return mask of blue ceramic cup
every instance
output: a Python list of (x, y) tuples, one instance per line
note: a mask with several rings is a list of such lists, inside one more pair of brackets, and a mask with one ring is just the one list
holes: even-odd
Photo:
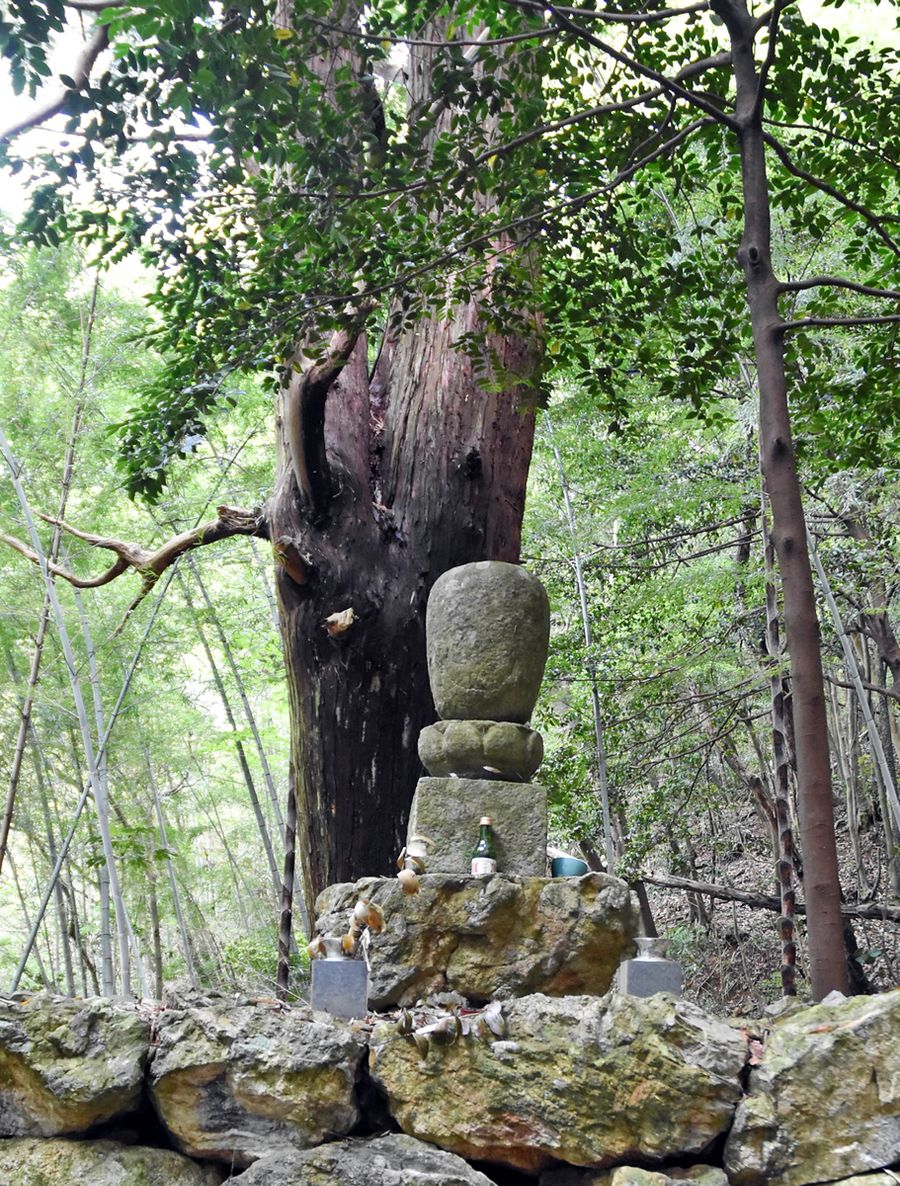
[(577, 877), (582, 876), (588, 872), (588, 865), (581, 859), (569, 856), (564, 856), (551, 859), (551, 874), (553, 878), (570, 876)]

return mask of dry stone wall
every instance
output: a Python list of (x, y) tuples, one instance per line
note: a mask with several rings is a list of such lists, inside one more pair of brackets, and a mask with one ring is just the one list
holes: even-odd
[(753, 1022), (715, 1018), (683, 999), (529, 995), (480, 1009), (431, 1001), (359, 1022), (341, 1022), (301, 1005), (286, 1008), (270, 1001), (140, 1007), (42, 996), (0, 1000), (0, 1186), (218, 1186), (225, 1180), (265, 1186), (483, 1186), (491, 1182), (534, 1182), (536, 1186), (807, 1186), (827, 1182), (851, 1186), (898, 1186), (900, 1166), (900, 990), (874, 997), (840, 1000)]

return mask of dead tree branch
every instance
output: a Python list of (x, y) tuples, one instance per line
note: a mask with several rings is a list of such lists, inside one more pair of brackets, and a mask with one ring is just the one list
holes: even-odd
[[(109, 583), (131, 568), (141, 577), (141, 590), (126, 612), (126, 618), (153, 588), (160, 575), (186, 552), (234, 536), (243, 535), (267, 538), (267, 525), (261, 509), (247, 510), (222, 505), (217, 508), (217, 519), (176, 535), (152, 551), (137, 543), (83, 532), (63, 520), (42, 513), (40, 518), (94, 547), (112, 551), (118, 559), (103, 573), (95, 578), (81, 578), (56, 563), (47, 563), (49, 571), (77, 588), (95, 588)], [(41, 562), (36, 553), (19, 539), (0, 532), (0, 540), (37, 565)]]
[[(645, 883), (665, 888), (682, 890), (728, 901), (737, 901), (757, 909), (764, 909), (780, 913), (781, 905), (779, 898), (775, 897), (678, 877), (642, 874), (642, 879)], [(850, 918), (865, 918), (900, 923), (900, 908), (888, 906), (842, 904), (840, 910), (842, 916)], [(794, 908), (797, 913), (806, 914), (806, 906), (798, 901)]]

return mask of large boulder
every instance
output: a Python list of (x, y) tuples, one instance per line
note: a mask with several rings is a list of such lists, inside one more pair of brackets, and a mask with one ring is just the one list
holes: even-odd
[(132, 1007), (98, 999), (74, 999), (41, 994), (20, 1000), (0, 1001), (0, 1137), (52, 1136), (84, 1132), (92, 1126), (134, 1109), (140, 1099), (149, 1044), (149, 1025)]
[(257, 1162), (239, 1178), (241, 1186), (492, 1186), (490, 1180), (457, 1156), (402, 1134), (390, 1134), (368, 1139), (351, 1139), (324, 1145), (306, 1152), (279, 1157), (267, 1157)]
[(397, 1025), (385, 1022), (375, 1028), (370, 1045), (370, 1071), (387, 1096), (391, 1113), (404, 1131), (471, 1159), (494, 1161), (535, 1173), (556, 1160), (579, 1166), (605, 1167), (617, 1162), (682, 1157), (699, 1154), (729, 1129), (741, 1093), (740, 1076), (746, 1061), (746, 1040), (738, 1030), (683, 1000), (663, 996), (641, 999), (611, 995), (604, 1000), (582, 996), (557, 999), (538, 994), (505, 1004), (488, 1027), (471, 1026), (469, 1035), (446, 1046), (399, 1034)]
[(317, 932), (333, 935), (347, 930), (347, 914), (360, 895), (382, 907), (386, 922), (383, 933), (372, 936), (370, 948), (370, 1006), (380, 1009), (413, 1002), (427, 994), (451, 990), (475, 1001), (509, 998), (539, 992), (549, 995), (606, 993), (621, 959), (630, 953), (639, 918), (626, 883), (600, 873), (578, 878), (520, 878), (497, 875), (485, 878), (451, 875), (427, 875), (421, 878), (419, 894), (406, 897), (395, 878), (372, 878), (330, 886), (317, 900)]
[(833, 1004), (823, 1004), (790, 1014), (776, 1023), (765, 1044), (760, 1064), (751, 1073), (748, 1095), (737, 1111), (736, 1121), (726, 1147), (726, 1166), (733, 1186), (797, 1186), (843, 1178), (893, 1165), (900, 1160), (900, 989), (877, 996), (852, 998)]
[(171, 1150), (125, 1145), (110, 1141), (84, 1141), (21, 1138), (0, 1141), (0, 1186), (219, 1186), (224, 1176), (215, 1170), (201, 1167)]
[(280, 1154), (318, 1144), (329, 1137), (349, 1133), (359, 1117), (354, 1088), (366, 1046), (354, 1027), (304, 1007), (255, 1006), (190, 1008), (162, 1012), (158, 1022), (158, 1045), (150, 1069), (151, 1098), (163, 1122), (181, 1151), (193, 1157), (212, 1159), (242, 1168), (268, 1153)]

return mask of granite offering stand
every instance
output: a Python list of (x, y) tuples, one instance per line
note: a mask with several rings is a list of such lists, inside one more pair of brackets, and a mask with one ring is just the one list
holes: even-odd
[(677, 962), (666, 958), (667, 939), (653, 937), (637, 937), (638, 954), (637, 958), (625, 960), (620, 965), (617, 973), (616, 984), (619, 991), (635, 997), (649, 997), (664, 991), (677, 996), (681, 995), (683, 984), (683, 973), (681, 965)]
[(310, 1002), (311, 1007), (345, 1019), (361, 1018), (367, 1014), (369, 986), (368, 967), (364, 959), (337, 958), (313, 960), (311, 966), (311, 979)]
[(477, 837), (479, 820), (484, 814), (492, 817), (500, 872), (521, 876), (544, 876), (546, 869), (547, 809), (545, 789), (529, 781), (543, 759), (543, 740), (527, 724), (536, 702), (547, 657), (549, 638), (549, 603), (541, 582), (521, 567), (493, 560), (463, 565), (444, 573), (435, 583), (427, 606), (426, 631), (429, 678), (440, 721), (421, 732), (418, 753), (431, 777), (420, 779), (412, 805), (408, 836), (427, 835), (435, 843), (428, 862), (428, 873), (468, 873), (468, 854)]

